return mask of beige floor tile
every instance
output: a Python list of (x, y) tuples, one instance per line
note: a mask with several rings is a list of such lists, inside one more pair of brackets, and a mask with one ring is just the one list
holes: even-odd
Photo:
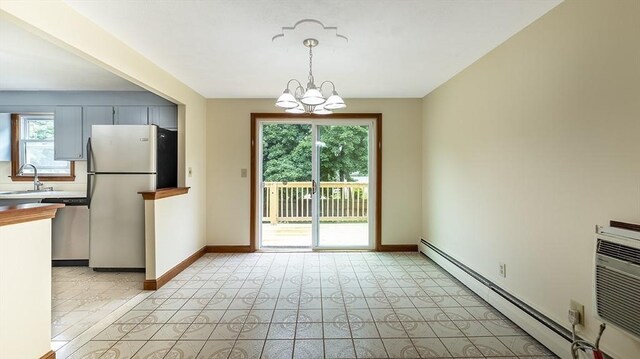
[(421, 358), (446, 358), (451, 357), (451, 355), (442, 342), (437, 338), (411, 338), (412, 342), (414, 346), (420, 355)]
[(170, 350), (174, 345), (176, 341), (147, 341), (140, 349), (131, 359), (149, 359), (164, 358)]
[(99, 359), (129, 359), (133, 357), (146, 343), (145, 341), (122, 341), (118, 342), (104, 353)]
[(277, 359), (288, 358), (292, 357), (293, 353), (293, 348), (294, 340), (266, 340), (265, 343), (262, 354), (262, 359)]
[(265, 340), (237, 340), (235, 343), (230, 355), (230, 358), (256, 359), (260, 358), (264, 346)]
[(172, 359), (195, 359), (200, 352), (206, 342), (204, 341), (198, 341), (191, 340), (187, 341), (180, 341), (176, 342), (174, 346), (170, 350), (165, 357)]
[(324, 359), (324, 345), (323, 340), (315, 339), (306, 339), (300, 340), (296, 339), (294, 344), (294, 348), (293, 359)]
[[(166, 356), (173, 359), (230, 357), (271, 358), (408, 357), (444, 358), (449, 357), (498, 357), (543, 355), (552, 354), (489, 306), (433, 263), (416, 254), (355, 252), (351, 253), (288, 253), (206, 254), (157, 292), (148, 292), (126, 305), (128, 311), (88, 329), (139, 292), (143, 277), (124, 273), (107, 273), (103, 276), (85, 268), (71, 268), (54, 274), (52, 329), (62, 359), (78, 348), (77, 356), (105, 354), (105, 358), (161, 358)], [(83, 329), (95, 339), (86, 345), (72, 337), (84, 339)]]
[(354, 346), (356, 354), (358, 358), (387, 358), (388, 356), (382, 341), (381, 339), (354, 339)]
[(352, 339), (326, 339), (324, 342), (324, 353), (326, 358), (355, 358), (355, 351)]
[(79, 349), (66, 358), (71, 359), (96, 359), (100, 357), (104, 353), (112, 346), (117, 342), (114, 341), (90, 341), (84, 345)]
[(418, 352), (411, 341), (412, 340), (407, 339), (391, 338), (382, 339), (385, 348), (389, 358), (418, 358), (419, 356)]

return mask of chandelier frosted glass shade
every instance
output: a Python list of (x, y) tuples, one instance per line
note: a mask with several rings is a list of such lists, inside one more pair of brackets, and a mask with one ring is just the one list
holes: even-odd
[(313, 87), (308, 89), (300, 100), (303, 104), (310, 106), (314, 106), (319, 105), (325, 102), (325, 99), (317, 88)]
[(333, 91), (332, 95), (328, 98), (324, 104), (324, 108), (328, 110), (332, 110), (344, 108), (346, 107), (346, 105), (343, 99), (338, 95), (336, 91)]
[(289, 109), (294, 108), (298, 106), (298, 102), (294, 96), (290, 93), (289, 89), (285, 89), (283, 93), (277, 100), (275, 104), (278, 107)]
[(304, 107), (302, 104), (298, 103), (297, 102), (296, 107), (286, 109), (285, 112), (295, 114), (301, 114), (306, 112)]
[(328, 110), (327, 110), (324, 105), (320, 104), (322, 105), (315, 106), (314, 110), (313, 108), (313, 113), (319, 115), (325, 115), (330, 114), (333, 112)]
[[(308, 82), (306, 88), (297, 80), (293, 79), (289, 80), (286, 88), (275, 104), (278, 107), (284, 108), (287, 113), (296, 113), (331, 114), (333, 110), (347, 107), (344, 101), (337, 93), (333, 81), (324, 81), (318, 86), (315, 85), (312, 69), (312, 48), (318, 45), (317, 39), (305, 39), (302, 44), (309, 49), (309, 73)], [(327, 99), (323, 94), (323, 89), (330, 90), (324, 86), (330, 84), (331, 94)], [(289, 87), (293, 83), (296, 87)]]

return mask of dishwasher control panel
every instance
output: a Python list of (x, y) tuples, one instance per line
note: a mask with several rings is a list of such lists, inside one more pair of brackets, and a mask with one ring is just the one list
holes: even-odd
[(45, 198), (40, 202), (43, 203), (60, 203), (64, 204), (68, 206), (87, 206), (88, 203), (87, 198), (83, 197), (81, 198)]

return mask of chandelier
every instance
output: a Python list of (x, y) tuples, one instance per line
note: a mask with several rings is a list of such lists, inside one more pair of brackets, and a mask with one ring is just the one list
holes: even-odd
[[(336, 92), (334, 83), (330, 81), (324, 81), (318, 86), (315, 85), (312, 69), (312, 49), (319, 44), (318, 39), (308, 38), (303, 41), (303, 45), (309, 48), (309, 69), (308, 82), (305, 89), (298, 80), (294, 79), (289, 80), (285, 89), (282, 94), (277, 100), (275, 104), (278, 107), (284, 108), (286, 112), (295, 114), (310, 113), (321, 115), (331, 114), (333, 110), (347, 107), (344, 101)], [(331, 86), (331, 94), (326, 98), (323, 96), (322, 91), (326, 84)], [(292, 93), (290, 87), (293, 82), (296, 86)]]

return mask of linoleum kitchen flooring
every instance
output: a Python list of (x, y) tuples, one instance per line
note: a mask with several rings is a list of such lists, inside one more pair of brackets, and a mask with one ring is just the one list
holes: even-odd
[(152, 293), (72, 352), (62, 350), (57, 357), (118, 359), (131, 358), (337, 358), (468, 358), (500, 357), (507, 358), (553, 358), (552, 353), (428, 259), (416, 253), (333, 252), (329, 253), (284, 253), (206, 254), (158, 291)]
[(103, 319), (137, 295), (143, 292), (144, 273), (118, 273), (96, 272), (86, 267), (52, 267), (52, 345), (54, 350), (58, 350)]

